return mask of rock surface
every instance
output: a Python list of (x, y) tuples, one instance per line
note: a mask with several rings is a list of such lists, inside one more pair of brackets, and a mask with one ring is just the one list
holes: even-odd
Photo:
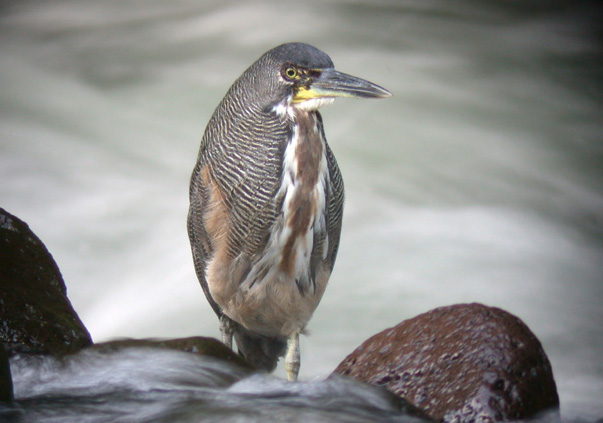
[(9, 356), (17, 353), (66, 354), (75, 352), (92, 343), (90, 335), (78, 317), (66, 295), (66, 288), (59, 270), (51, 255), (42, 242), (29, 228), (26, 223), (0, 208), (0, 340), (5, 346)]
[(154, 339), (123, 339), (95, 344), (90, 348), (101, 350), (114, 350), (126, 348), (136, 348), (145, 347), (171, 349), (186, 352), (194, 353), (219, 359), (233, 363), (246, 368), (252, 369), (251, 365), (239, 355), (235, 353), (229, 348), (221, 342), (214, 338), (204, 337), (190, 337), (164, 340)]
[(6, 352), (0, 343), (0, 404), (3, 402), (7, 403), (13, 401), (13, 390), (11, 374), (8, 359)]
[(372, 385), (383, 386), (391, 392), (408, 401), (437, 421), (461, 423), (493, 422), (529, 418), (547, 409), (559, 407), (559, 401), (550, 363), (539, 341), (521, 320), (503, 310), (478, 304), (460, 304), (436, 309), (403, 322), (370, 338), (345, 359), (336, 369), (335, 373), (349, 376)]

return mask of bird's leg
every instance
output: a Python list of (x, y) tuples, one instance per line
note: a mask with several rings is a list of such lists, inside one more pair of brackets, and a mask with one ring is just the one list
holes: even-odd
[(220, 329), (222, 341), (228, 348), (232, 349), (233, 330), (233, 326), (232, 322), (229, 317), (224, 314), (220, 315)]
[(288, 340), (287, 350), (285, 358), (285, 367), (288, 381), (296, 381), (297, 379), (300, 367), (300, 358), (299, 335), (299, 331), (296, 331), (291, 334)]

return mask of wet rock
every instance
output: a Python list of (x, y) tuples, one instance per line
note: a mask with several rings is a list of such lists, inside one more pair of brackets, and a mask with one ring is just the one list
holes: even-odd
[(6, 346), (9, 357), (17, 353), (65, 354), (75, 352), (92, 343), (88, 332), (72, 307), (66, 295), (66, 288), (59, 270), (51, 255), (42, 242), (29, 228), (24, 222), (0, 208), (0, 341)]
[(0, 403), (5, 402), (12, 402), (13, 398), (13, 389), (10, 368), (8, 360), (8, 356), (5, 351), (2, 344), (0, 344)]
[(528, 418), (550, 408), (558, 408), (559, 401), (550, 363), (539, 341), (521, 320), (503, 310), (478, 304), (461, 304), (436, 309), (403, 322), (370, 338), (351, 354), (334, 371), (374, 385), (381, 386), (418, 407), (435, 420), (454, 423), (494, 422)]
[(247, 368), (252, 369), (251, 365), (239, 355), (235, 353), (229, 348), (221, 342), (214, 338), (204, 337), (190, 337), (164, 340), (156, 339), (121, 339), (95, 344), (91, 348), (104, 351), (116, 350), (126, 348), (136, 348), (145, 347), (171, 349), (186, 352), (194, 353), (219, 359)]

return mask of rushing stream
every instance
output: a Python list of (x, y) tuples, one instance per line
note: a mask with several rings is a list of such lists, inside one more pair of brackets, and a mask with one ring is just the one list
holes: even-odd
[(0, 421), (20, 423), (81, 423), (104, 422), (118, 423), (231, 422), (365, 422), (420, 423), (419, 419), (401, 414), (389, 398), (380, 391), (340, 378), (302, 382), (293, 384), (270, 376), (250, 375), (246, 371), (222, 361), (182, 352), (151, 349), (132, 349), (118, 352), (102, 352), (86, 351), (65, 360), (26, 357), (11, 361), (15, 381), (15, 397), (20, 398), (17, 406), (9, 409), (0, 407)]

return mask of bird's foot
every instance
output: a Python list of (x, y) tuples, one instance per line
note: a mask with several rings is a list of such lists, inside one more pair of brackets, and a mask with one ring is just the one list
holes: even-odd
[(288, 340), (287, 350), (285, 358), (285, 368), (287, 375), (287, 381), (296, 381), (297, 379), (300, 367), (300, 358), (299, 335), (299, 331), (295, 331), (293, 334), (291, 334)]
[(220, 318), (220, 330), (222, 341), (228, 348), (232, 349), (233, 344), (232, 339), (233, 341), (233, 335), (234, 329), (232, 320), (224, 314)]

